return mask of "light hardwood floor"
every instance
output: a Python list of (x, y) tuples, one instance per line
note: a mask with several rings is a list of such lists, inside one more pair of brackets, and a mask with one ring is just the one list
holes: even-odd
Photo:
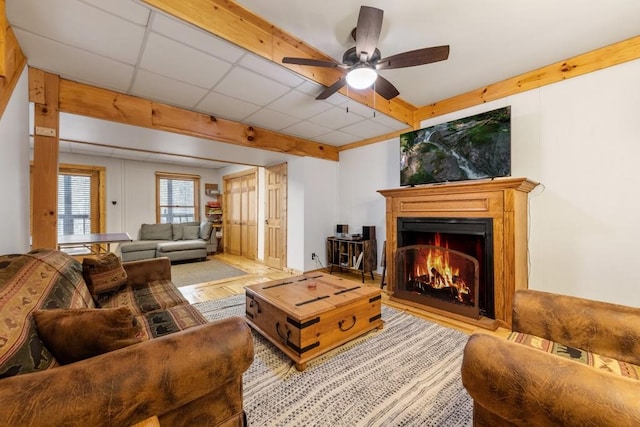
[[(247, 275), (212, 282), (183, 286), (179, 288), (187, 300), (192, 303), (222, 298), (239, 294), (244, 294), (244, 287), (249, 285), (282, 279), (300, 274), (300, 272), (278, 270), (240, 256), (231, 255), (222, 253), (211, 256), (218, 260), (225, 262), (247, 272)], [(468, 333), (478, 330), (475, 326), (456, 321), (436, 314), (390, 300), (387, 294), (383, 291), (382, 303), (387, 305), (440, 324), (444, 326), (452, 328)], [(334, 271), (332, 274), (362, 285), (361, 275), (354, 273)], [(372, 280), (370, 275), (365, 275), (364, 285), (380, 287), (381, 277), (376, 275)], [(318, 271), (329, 272), (318, 263)]]

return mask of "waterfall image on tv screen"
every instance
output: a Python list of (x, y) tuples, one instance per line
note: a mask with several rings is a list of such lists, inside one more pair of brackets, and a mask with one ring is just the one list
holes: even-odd
[(510, 176), (511, 170), (511, 143), (510, 106), (414, 131), (400, 135), (401, 163), (401, 185), (406, 186), (455, 181)]

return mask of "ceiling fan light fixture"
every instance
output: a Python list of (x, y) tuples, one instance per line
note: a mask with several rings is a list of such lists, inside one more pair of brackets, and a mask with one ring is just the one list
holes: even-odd
[(348, 72), (346, 76), (346, 81), (349, 86), (355, 89), (364, 89), (370, 87), (374, 83), (377, 78), (377, 73), (375, 69), (366, 66), (362, 66), (353, 69)]

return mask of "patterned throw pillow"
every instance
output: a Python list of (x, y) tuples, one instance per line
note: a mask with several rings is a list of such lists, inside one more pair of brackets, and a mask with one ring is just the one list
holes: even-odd
[(121, 262), (117, 255), (112, 253), (108, 253), (96, 258), (83, 258), (83, 275), (91, 294), (95, 296), (101, 293), (114, 290), (126, 283), (127, 277), (126, 272), (122, 266)]
[(141, 326), (128, 308), (123, 307), (115, 309), (69, 309), (37, 310), (33, 314), (39, 336), (60, 364), (67, 364), (82, 360), (134, 344), (142, 341)]

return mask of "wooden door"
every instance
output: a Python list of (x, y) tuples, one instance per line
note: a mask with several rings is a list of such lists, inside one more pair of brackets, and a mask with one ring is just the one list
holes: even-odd
[(242, 245), (241, 252), (244, 257), (255, 260), (257, 256), (257, 175), (254, 173), (242, 177), (242, 218), (241, 227)]
[(241, 180), (237, 178), (225, 180), (225, 191), (224, 189), (225, 200), (224, 205), (226, 208), (224, 219), (225, 228), (224, 226), (224, 252), (235, 255), (241, 255), (241, 233), (242, 193)]
[(287, 164), (285, 163), (271, 167), (265, 169), (265, 199), (266, 203), (265, 212), (265, 263), (269, 266), (274, 268), (283, 269), (286, 262), (286, 223), (287, 201)]
[(257, 253), (257, 169), (254, 169), (223, 177), (224, 185), (225, 210), (224, 221), (224, 251), (230, 254), (243, 256), (252, 259), (256, 259)]

